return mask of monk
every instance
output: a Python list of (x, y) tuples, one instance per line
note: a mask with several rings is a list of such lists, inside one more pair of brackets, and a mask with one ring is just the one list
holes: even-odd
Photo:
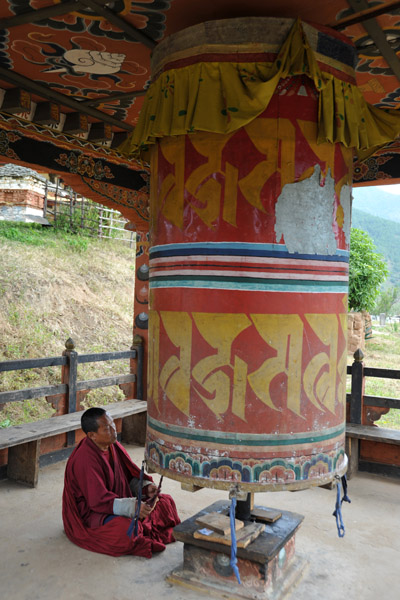
[(142, 483), (142, 498), (136, 534), (127, 535), (136, 512), (139, 487), (140, 471), (118, 440), (115, 425), (110, 415), (103, 408), (90, 408), (83, 413), (81, 420), (81, 426), (86, 436), (73, 451), (66, 465), (62, 512), (64, 527), (67, 536), (72, 542), (85, 549), (114, 556), (135, 555), (151, 558), (152, 554), (164, 550), (168, 543), (174, 542), (173, 527), (180, 523), (174, 500), (168, 495), (160, 494), (149, 475), (144, 475)]

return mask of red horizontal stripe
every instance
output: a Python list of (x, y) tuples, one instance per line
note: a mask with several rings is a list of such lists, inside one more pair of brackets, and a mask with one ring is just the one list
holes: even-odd
[(335, 274), (340, 275), (347, 275), (348, 271), (347, 265), (342, 267), (307, 267), (266, 265), (243, 263), (217, 263), (219, 262), (207, 263), (194, 261), (190, 263), (164, 263), (150, 266), (150, 270), (177, 270), (179, 271), (195, 269), (200, 270), (228, 270), (230, 271), (251, 270), (263, 272), (294, 273), (324, 274), (331, 275)]

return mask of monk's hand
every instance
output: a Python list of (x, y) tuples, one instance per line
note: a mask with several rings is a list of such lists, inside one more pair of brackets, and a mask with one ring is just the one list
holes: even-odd
[(144, 489), (146, 496), (150, 499), (151, 499), (156, 495), (157, 491), (157, 486), (152, 483), (151, 483), (144, 488)]
[(141, 519), (141, 520), (145, 518), (151, 513), (152, 509), (150, 506), (143, 502), (142, 502), (140, 506), (139, 518)]

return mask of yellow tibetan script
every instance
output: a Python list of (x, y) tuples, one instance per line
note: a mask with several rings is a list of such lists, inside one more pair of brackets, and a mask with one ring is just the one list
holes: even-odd
[[(303, 418), (301, 400), (302, 390), (310, 403), (319, 411), (335, 413), (338, 404), (343, 404), (345, 396), (346, 349), (339, 355), (339, 336), (345, 336), (345, 314), (305, 314), (303, 319), (297, 314), (248, 314), (194, 313), (166, 311), (156, 312), (152, 311), (150, 315), (149, 346), (149, 395), (158, 409), (165, 396), (179, 410), (188, 416), (190, 412), (190, 399), (193, 388), (206, 407), (218, 418), (229, 410), (238, 417), (246, 421), (246, 390), (247, 384), (262, 403), (276, 411), (288, 410)], [(233, 350), (234, 343), (239, 334), (253, 327), (268, 347), (273, 349), (274, 355), (267, 358), (253, 371), (241, 353), (239, 357)], [(309, 343), (305, 329), (306, 323), (321, 344), (305, 366), (303, 363), (303, 346)], [(286, 397), (274, 398), (271, 389), (273, 378), (282, 374), (287, 378)], [(164, 363), (160, 364), (160, 344), (168, 340), (160, 340), (161, 325), (170, 343), (177, 349)], [(215, 351), (194, 362), (199, 336)]]
[[(280, 179), (280, 188), (295, 181), (296, 141), (296, 128), (294, 123), (288, 119), (276, 119), (259, 117), (244, 127), (252, 146), (264, 157), (252, 166), (247, 174), (240, 178), (238, 168), (229, 162), (222, 159), (222, 153), (234, 133), (225, 135), (201, 132), (189, 137), (191, 144), (199, 155), (205, 158), (206, 162), (197, 167), (185, 178), (187, 150), (185, 146), (185, 136), (179, 136), (160, 140), (159, 147), (165, 161), (171, 165), (171, 171), (158, 184), (158, 178), (154, 177), (153, 189), (158, 189), (157, 197), (152, 198), (152, 214), (162, 213), (163, 217), (179, 228), (183, 228), (184, 203), (188, 197), (191, 208), (208, 228), (212, 228), (221, 215), (223, 221), (237, 228), (237, 203), (239, 189), (248, 204), (265, 213), (261, 192), (265, 184), (272, 175), (277, 172)], [(307, 141), (308, 147), (303, 149), (305, 154), (312, 152), (324, 165), (323, 170), (326, 174), (329, 168), (333, 178), (335, 169), (335, 146), (331, 144), (317, 144), (317, 128), (316, 123), (305, 121), (298, 121), (298, 127)], [(341, 146), (341, 150), (345, 163), (351, 165), (352, 151)], [(336, 184), (336, 193), (340, 196), (340, 189), (344, 183), (350, 183), (349, 176)], [(313, 171), (312, 165), (297, 180), (301, 180), (310, 177)], [(158, 161), (154, 155), (153, 164), (153, 171), (158, 170)]]

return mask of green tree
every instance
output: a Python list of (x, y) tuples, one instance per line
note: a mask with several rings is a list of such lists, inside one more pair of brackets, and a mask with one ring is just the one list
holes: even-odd
[(376, 251), (376, 247), (368, 234), (360, 229), (352, 228), (351, 231), (350, 252), (349, 267), (349, 309), (357, 311), (372, 311), (379, 293), (380, 286), (385, 280), (388, 275), (388, 268), (383, 256)]
[(400, 295), (400, 288), (392, 286), (387, 289), (382, 291), (379, 296), (376, 303), (374, 311), (378, 314), (383, 313), (388, 316), (392, 311), (392, 309), (399, 299)]

